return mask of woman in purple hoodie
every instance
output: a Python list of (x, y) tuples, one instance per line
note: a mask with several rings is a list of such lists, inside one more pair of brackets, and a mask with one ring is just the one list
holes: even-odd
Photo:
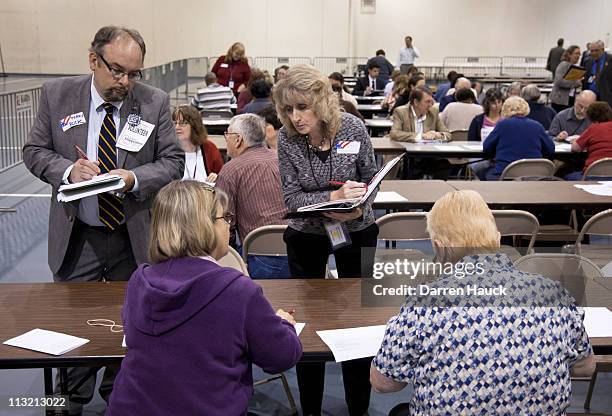
[(302, 347), (293, 325), (293, 317), (281, 310), (275, 313), (259, 286), (236, 270), (220, 266), (216, 261), (227, 253), (231, 214), (225, 213), (227, 200), (224, 194), (196, 181), (175, 181), (163, 188), (156, 197), (153, 209), (149, 243), (150, 264), (143, 264), (132, 275), (127, 288), (122, 314), (128, 351), (123, 361), (110, 398), (107, 415), (244, 415), (253, 392), (252, 363), (270, 373), (277, 373), (293, 367), (302, 356)]

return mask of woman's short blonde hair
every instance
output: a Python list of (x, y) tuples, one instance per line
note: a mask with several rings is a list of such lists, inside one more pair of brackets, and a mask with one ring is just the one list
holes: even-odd
[(310, 65), (295, 65), (290, 68), (285, 76), (273, 87), (273, 98), (279, 118), (291, 137), (299, 135), (290, 120), (286, 110), (287, 106), (294, 107), (299, 103), (303, 103), (312, 109), (321, 122), (323, 136), (333, 140), (340, 127), (341, 121), (341, 111), (338, 96), (332, 89), (329, 79), (319, 71)]
[[(438, 199), (427, 216), (427, 230), (432, 240), (437, 240), (445, 250), (461, 252), (465, 255), (474, 252), (496, 252), (500, 247), (500, 237), (493, 214), (479, 193), (472, 190), (462, 190), (448, 193)], [(453, 261), (458, 261), (460, 257), (450, 255)]]
[(190, 180), (185, 181), (173, 181), (159, 191), (154, 201), (149, 240), (149, 258), (152, 263), (158, 263), (173, 258), (205, 256), (210, 255), (218, 243), (214, 229), (215, 217), (223, 216), (227, 205), (227, 195), (201, 182)]
[(517, 96), (511, 96), (504, 102), (502, 106), (501, 115), (503, 118), (507, 118), (515, 116), (526, 116), (529, 114), (530, 110), (528, 103), (522, 98)]

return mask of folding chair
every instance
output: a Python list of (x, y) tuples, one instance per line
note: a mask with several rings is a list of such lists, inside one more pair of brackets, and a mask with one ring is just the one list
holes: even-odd
[[(528, 212), (519, 210), (491, 210), (495, 219), (497, 228), (502, 236), (512, 236), (516, 246), (519, 240), (515, 237), (526, 236), (530, 238), (526, 254), (532, 254), (539, 227), (539, 223), (536, 217), (532, 214)], [(515, 247), (502, 245), (501, 252), (507, 255), (512, 261), (516, 261), (522, 255)]]
[(500, 176), (499, 181), (510, 180), (525, 176), (553, 176), (555, 167), (553, 162), (547, 159), (520, 159), (509, 164), (504, 170)]

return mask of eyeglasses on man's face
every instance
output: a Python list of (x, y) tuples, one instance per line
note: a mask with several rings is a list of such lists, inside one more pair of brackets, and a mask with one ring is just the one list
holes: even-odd
[(115, 80), (119, 80), (123, 78), (123, 76), (127, 76), (128, 80), (133, 81), (137, 81), (142, 79), (142, 72), (139, 70), (130, 72), (126, 72), (123, 70), (116, 68), (108, 63), (102, 55), (98, 54), (98, 56), (106, 66), (111, 74), (111, 75)]

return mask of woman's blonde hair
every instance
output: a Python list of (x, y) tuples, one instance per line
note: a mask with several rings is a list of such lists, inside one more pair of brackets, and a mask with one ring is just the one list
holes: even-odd
[(225, 57), (224, 61), (227, 63), (232, 63), (234, 62), (233, 57), (232, 55), (235, 50), (242, 50), (242, 56), (239, 61), (242, 62), (248, 62), (248, 60), (245, 54), (245, 49), (244, 45), (240, 42), (234, 42), (230, 47), (225, 55)]
[(517, 96), (511, 96), (503, 103), (501, 113), (502, 118), (508, 118), (514, 116), (526, 116), (529, 114), (530, 110), (528, 103), (522, 98)]
[(447, 261), (456, 261), (465, 255), (477, 252), (496, 252), (500, 247), (500, 237), (493, 214), (479, 193), (472, 190), (462, 190), (447, 193), (437, 200), (427, 217), (427, 229), (431, 239), (439, 242), (445, 252)]
[(178, 121), (179, 117), (183, 119), (183, 121), (188, 122), (192, 128), (191, 130), (190, 141), (194, 146), (203, 146), (208, 140), (208, 136), (207, 131), (202, 121), (202, 117), (199, 111), (194, 107), (188, 104), (178, 106), (173, 112), (172, 115), (172, 121)]
[(294, 107), (299, 103), (304, 103), (313, 110), (315, 114), (320, 120), (322, 127), (322, 133), (324, 137), (328, 138), (332, 141), (340, 127), (341, 121), (341, 111), (338, 96), (332, 89), (329, 79), (311, 65), (297, 65), (290, 68), (285, 76), (273, 87), (273, 98), (279, 118), (291, 137), (299, 135), (290, 120), (285, 109), (288, 106)]
[(149, 258), (152, 263), (158, 263), (173, 258), (205, 256), (210, 255), (218, 243), (214, 229), (215, 217), (223, 216), (225, 210), (227, 206), (227, 195), (199, 181), (186, 180), (188, 181), (173, 181), (159, 191), (154, 201), (149, 240)]

